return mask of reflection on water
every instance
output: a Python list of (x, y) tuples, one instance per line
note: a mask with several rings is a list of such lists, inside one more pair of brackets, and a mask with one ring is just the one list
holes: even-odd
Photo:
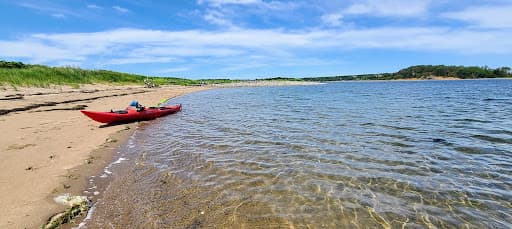
[(254, 228), (291, 227), (346, 228), (457, 227), (479, 228), (483, 227), (512, 228), (512, 170), (512, 80), (479, 80), (470, 81), (372, 82), (357, 82), (335, 83), (313, 86), (223, 89), (200, 92), (171, 101), (185, 104), (182, 113), (153, 121), (150, 125), (142, 126), (134, 138), (135, 148), (126, 147), (124, 154), (132, 159), (116, 171), (116, 175), (87, 226), (92, 227), (186, 228), (213, 227)]

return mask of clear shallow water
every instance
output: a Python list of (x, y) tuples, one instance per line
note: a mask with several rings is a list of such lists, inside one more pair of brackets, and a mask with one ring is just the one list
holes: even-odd
[(114, 171), (115, 176), (98, 205), (88, 226), (93, 227), (212, 227), (297, 227), (363, 227), (399, 228), (403, 227), (485, 227), (512, 228), (512, 80), (477, 80), (470, 81), (358, 82), (333, 83), (311, 86), (221, 89), (195, 93), (175, 99), (171, 103), (184, 103), (182, 113), (155, 120), (141, 127), (125, 150), (123, 157), (130, 158), (128, 163)]

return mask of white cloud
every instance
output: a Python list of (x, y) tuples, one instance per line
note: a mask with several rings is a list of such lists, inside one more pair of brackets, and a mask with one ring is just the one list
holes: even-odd
[(36, 4), (29, 2), (21, 2), (19, 3), (15, 3), (19, 6), (29, 9), (44, 13), (46, 13), (53, 17), (62, 18), (66, 16), (80, 17), (81, 15), (77, 12), (74, 10), (66, 8), (68, 7), (63, 6), (53, 3), (41, 3), (39, 2)]
[(468, 22), (475, 26), (486, 28), (512, 28), (512, 5), (506, 5), (504, 6), (489, 6), (471, 7), (461, 11), (455, 12), (451, 12), (441, 15), (446, 18), (454, 19)]
[(431, 4), (431, 0), (362, 0), (360, 1), (352, 1), (355, 2), (341, 9), (335, 10), (340, 6), (336, 5), (320, 6), (323, 10), (329, 12), (323, 14), (320, 19), (324, 25), (336, 27), (344, 24), (343, 19), (352, 16), (377, 17), (390, 17), (399, 18), (422, 17), (428, 14), (428, 11)]
[(345, 14), (357, 15), (361, 14), (373, 16), (380, 16), (403, 17), (414, 17), (421, 16), (427, 13), (431, 0), (365, 0), (351, 5), (342, 11)]
[(121, 7), (116, 5), (117, 6), (113, 6), (112, 8), (121, 13), (126, 13), (130, 12), (130, 10), (126, 8)]
[(89, 33), (34, 34), (19, 40), (0, 40), (0, 58), (21, 58), (35, 63), (79, 62), (102, 66), (112, 64), (165, 63), (181, 60), (194, 62), (203, 59), (207, 61), (224, 62), (226, 67), (233, 59), (254, 65), (297, 63), (305, 60), (303, 53), (307, 52), (309, 56), (317, 54), (332, 53), (340, 54), (347, 50), (372, 49), (422, 51), (433, 52), (437, 51), (468, 54), (512, 54), (512, 39), (512, 30), (500, 30), (486, 31), (467, 29), (452, 29), (440, 27), (385, 27), (366, 29), (334, 29), (324, 30), (318, 29), (294, 31), (262, 29), (234, 29), (222, 31), (189, 30), (179, 31), (169, 31), (134, 29), (120, 29)]
[(59, 13), (55, 13), (50, 16), (57, 18), (61, 18), (62, 19), (67, 17), (63, 14)]
[(214, 7), (239, 6), (248, 6), (260, 8), (270, 10), (288, 10), (293, 9), (301, 3), (291, 1), (291, 2), (274, 1), (252, 0), (197, 0), (198, 4), (206, 4)]
[(197, 3), (200, 4), (206, 4), (214, 6), (231, 5), (240, 5), (257, 4), (261, 4), (264, 2), (260, 0), (198, 0)]
[(102, 9), (104, 8), (97, 5), (93, 4), (90, 4), (86, 6), (88, 7), (86, 8), (98, 10)]
[(227, 65), (227, 67), (223, 67), (223, 68), (219, 70), (222, 72), (226, 72), (237, 71), (241, 70), (254, 69), (261, 68), (269, 66), (269, 63), (255, 62), (247, 62), (239, 63), (241, 62), (236, 63), (234, 60), (233, 62)]
[(175, 60), (175, 58), (169, 57), (148, 56), (144, 57), (144, 56), (135, 57), (131, 56), (133, 57), (122, 57), (109, 60), (103, 63), (103, 64), (108, 65), (117, 65), (132, 64), (153, 63), (166, 63), (171, 62)]
[(204, 20), (212, 24), (217, 25), (223, 26), (232, 27), (234, 26), (230, 20), (226, 19), (225, 15), (219, 11), (217, 10), (207, 10), (204, 16), (203, 15)]
[(16, 41), (0, 41), (0, 55), (3, 57), (26, 58), (34, 62), (40, 63), (45, 62), (49, 62), (63, 60), (70, 61), (77, 61), (85, 59), (81, 56), (76, 56), (72, 54), (70, 50), (62, 47), (58, 47), (52, 46), (45, 44), (41, 41), (35, 40), (34, 41), (28, 40), (18, 40)]
[(340, 13), (335, 13), (333, 14), (326, 14), (322, 15), (321, 19), (323, 23), (328, 25), (331, 26), (339, 26), (343, 24), (342, 19), (343, 19), (343, 15)]
[(243, 18), (252, 15), (256, 15), (261, 18), (272, 17), (278, 17), (283, 15), (283, 12), (277, 13), (274, 11), (288, 11), (296, 8), (300, 3), (292, 2), (271, 1), (253, 0), (198, 0), (197, 3), (206, 5), (202, 18), (207, 22), (211, 24), (222, 26), (229, 28), (236, 27), (236, 24), (244, 24), (242, 23), (233, 23), (236, 21), (243, 21)]
[(157, 73), (162, 74), (168, 73), (185, 72), (190, 70), (190, 68), (186, 67), (178, 67), (174, 68), (171, 68), (161, 69), (153, 72)]
[(134, 57), (141, 56), (162, 56), (185, 57), (220, 57), (235, 56), (240, 55), (244, 53), (243, 51), (232, 48), (214, 47), (204, 47), (200, 48), (188, 47), (181, 45), (175, 46), (171, 44), (164, 44), (160, 45), (155, 45), (151, 47), (146, 47), (138, 48), (131, 50), (129, 54)]

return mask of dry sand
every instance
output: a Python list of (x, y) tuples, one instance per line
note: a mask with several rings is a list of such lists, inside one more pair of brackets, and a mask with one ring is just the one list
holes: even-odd
[(173, 86), (151, 89), (135, 86), (119, 86), (90, 85), (75, 89), (67, 87), (45, 88), (20, 88), (16, 90), (0, 86), (0, 207), (0, 228), (39, 228), (51, 215), (65, 209), (53, 201), (53, 197), (65, 193), (80, 194), (87, 181), (87, 177), (96, 173), (112, 160), (112, 153), (107, 153), (117, 144), (121, 144), (136, 124), (122, 125), (100, 128), (101, 124), (93, 121), (82, 115), (76, 108), (85, 105), (88, 110), (106, 111), (112, 109), (124, 109), (132, 99), (137, 99), (142, 105), (153, 106), (164, 98), (169, 98), (196, 91), (208, 89), (207, 87), (193, 87)]

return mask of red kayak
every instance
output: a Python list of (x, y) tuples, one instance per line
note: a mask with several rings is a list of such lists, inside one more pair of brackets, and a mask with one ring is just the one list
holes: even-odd
[(181, 111), (181, 104), (176, 105), (159, 107), (153, 107), (145, 108), (138, 110), (130, 107), (125, 110), (106, 112), (99, 112), (82, 110), (81, 112), (85, 115), (94, 120), (98, 122), (105, 123), (119, 123), (149, 120)]

